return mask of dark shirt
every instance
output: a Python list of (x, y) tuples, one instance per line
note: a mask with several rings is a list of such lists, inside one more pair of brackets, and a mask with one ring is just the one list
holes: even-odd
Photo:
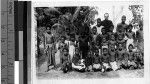
[(110, 63), (108, 62), (110, 61), (109, 54), (103, 54), (102, 56), (102, 60), (101, 58), (102, 62), (106, 63)]
[(101, 63), (101, 60), (99, 55), (94, 55), (94, 59), (93, 60), (94, 64), (98, 64)]
[(80, 55), (79, 54), (75, 54), (72, 59), (72, 64), (73, 62), (76, 66), (77, 65), (80, 59)]
[(105, 31), (108, 32), (110, 31), (110, 27), (114, 25), (113, 24), (111, 20), (103, 20), (101, 24), (103, 25), (101, 26), (104, 26)]

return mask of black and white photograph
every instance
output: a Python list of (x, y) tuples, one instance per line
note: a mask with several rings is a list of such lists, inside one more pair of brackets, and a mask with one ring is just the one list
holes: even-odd
[(93, 5), (95, 4), (90, 5), (56, 6), (47, 6), (33, 7), (34, 18), (35, 24), (34, 28), (35, 32), (35, 46), (36, 50), (35, 54), (36, 74), (37, 80), (41, 80), (66, 79), (88, 79), (123, 78), (144, 78), (144, 55), (145, 57), (144, 50), (144, 28), (143, 30), (144, 24), (144, 4), (129, 4), (131, 3), (123, 4), (105, 4), (107, 5), (101, 3), (101, 5)]

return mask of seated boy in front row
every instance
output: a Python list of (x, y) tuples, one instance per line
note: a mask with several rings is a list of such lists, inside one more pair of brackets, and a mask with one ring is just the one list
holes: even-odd
[(136, 60), (133, 49), (134, 48), (132, 44), (131, 43), (128, 47), (129, 51), (128, 50), (129, 55), (128, 60), (128, 65), (129, 69), (133, 69), (137, 68), (137, 66), (135, 62)]
[(108, 53), (108, 49), (107, 48), (103, 48), (102, 56), (101, 61), (102, 59), (102, 64), (103, 68), (102, 66), (102, 72), (104, 72), (110, 69), (111, 68), (110, 65), (110, 58), (108, 57), (110, 57)]
[(102, 63), (101, 61), (101, 57), (99, 55), (99, 50), (97, 49), (96, 48), (95, 53), (93, 57), (93, 70), (96, 71), (100, 71), (102, 68), (101, 64), (102, 66), (101, 62)]
[(112, 70), (116, 71), (118, 68), (116, 60), (116, 53), (115, 44), (110, 44), (109, 47), (109, 51), (110, 59), (110, 63)]
[(71, 70), (72, 66), (71, 68), (71, 61), (70, 56), (68, 52), (68, 48), (64, 48), (63, 50), (62, 63), (62, 69), (64, 73), (66, 73)]
[(81, 71), (85, 69), (85, 66), (80, 64), (81, 56), (79, 52), (79, 49), (77, 47), (75, 50), (75, 53), (72, 59), (72, 67), (74, 70)]

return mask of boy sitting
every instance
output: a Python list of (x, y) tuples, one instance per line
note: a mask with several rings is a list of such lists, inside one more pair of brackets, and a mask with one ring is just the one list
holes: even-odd
[(100, 71), (102, 67), (101, 64), (101, 58), (99, 54), (99, 50), (97, 49), (96, 48), (95, 53), (93, 57), (93, 70), (96, 71)]
[(71, 70), (71, 63), (70, 56), (68, 52), (68, 49), (66, 48), (63, 49), (62, 63), (62, 69), (64, 73), (66, 73)]
[(144, 61), (142, 53), (140, 51), (136, 51), (135, 54), (134, 54), (136, 59), (135, 62), (137, 64), (137, 68), (142, 69), (144, 68)]
[(72, 59), (72, 67), (74, 70), (81, 71), (86, 68), (85, 67), (85, 66), (80, 65), (80, 62), (79, 64), (81, 57), (79, 51), (79, 49), (77, 47), (75, 50), (75, 53)]
[(117, 53), (117, 61), (118, 69), (121, 69), (122, 68), (123, 56), (125, 52), (125, 51), (122, 44), (118, 44)]
[(133, 50), (133, 45), (131, 43), (128, 47), (129, 51), (128, 50), (129, 56), (128, 63), (129, 69), (133, 69), (137, 68), (137, 66), (135, 62), (135, 58)]
[(108, 53), (108, 49), (107, 48), (103, 48), (102, 59), (101, 57), (103, 67), (102, 68), (102, 72), (104, 72), (110, 69), (110, 64), (109, 61), (110, 63), (110, 58), (108, 57), (110, 57)]
[(110, 63), (112, 70), (116, 71), (118, 68), (116, 60), (116, 53), (115, 44), (110, 44), (109, 47), (109, 51), (110, 59)]

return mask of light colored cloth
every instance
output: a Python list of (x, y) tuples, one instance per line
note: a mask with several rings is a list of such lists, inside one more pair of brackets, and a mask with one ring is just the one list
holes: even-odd
[(110, 68), (109, 64), (107, 63), (103, 63), (103, 65), (106, 69)]
[(136, 63), (133, 61), (128, 61), (128, 66), (136, 66)]
[(101, 65), (99, 64), (93, 64), (93, 68), (96, 69), (100, 69), (101, 67)]
[(58, 50), (55, 54), (55, 61), (56, 65), (60, 64), (60, 50)]
[(73, 62), (72, 64), (72, 68), (79, 70), (85, 69), (85, 65), (81, 66), (82, 65), (75, 65)]
[(71, 60), (72, 60), (73, 56), (75, 52), (75, 46), (74, 45), (70, 45), (69, 48), (69, 52)]
[(118, 68), (117, 63), (115, 60), (114, 62), (110, 62), (111, 67), (115, 72)]

